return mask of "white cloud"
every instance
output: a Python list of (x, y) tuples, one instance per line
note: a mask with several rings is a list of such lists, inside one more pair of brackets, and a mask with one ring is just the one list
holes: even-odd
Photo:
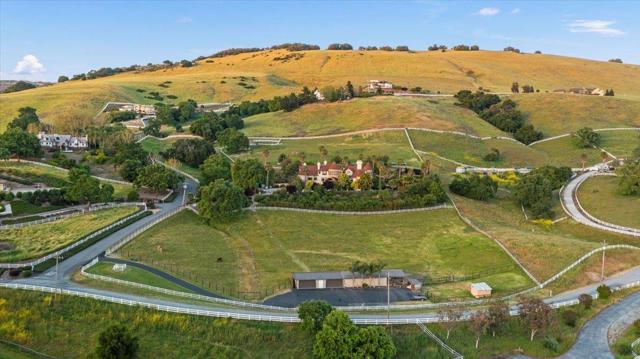
[(188, 24), (193, 22), (192, 18), (185, 16), (181, 16), (183, 17), (180, 17), (175, 21), (179, 24)]
[(24, 74), (22, 75), (42, 73), (46, 70), (43, 65), (35, 55), (28, 54), (24, 56), (21, 60), (17, 62), (16, 66), (13, 72), (16, 74)]
[(486, 7), (481, 9), (475, 14), (483, 16), (492, 16), (497, 15), (500, 11), (500, 9), (496, 8), (488, 7)]
[(622, 35), (626, 33), (616, 28), (609, 27), (615, 23), (615, 21), (601, 20), (575, 20), (567, 25), (569, 31), (575, 33), (597, 33), (603, 35)]
[(519, 14), (521, 10), (519, 8), (515, 8), (513, 9), (512, 9), (510, 13), (513, 14)]

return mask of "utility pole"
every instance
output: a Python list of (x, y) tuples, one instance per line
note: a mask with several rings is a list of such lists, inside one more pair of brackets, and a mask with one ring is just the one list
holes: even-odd
[(606, 246), (606, 242), (607, 241), (603, 240), (602, 261), (601, 272), (601, 281), (604, 281), (605, 275), (604, 273), (605, 269), (605, 254), (606, 250), (603, 248)]

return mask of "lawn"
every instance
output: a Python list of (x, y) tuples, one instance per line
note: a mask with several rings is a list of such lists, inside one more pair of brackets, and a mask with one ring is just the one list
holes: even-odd
[[(171, 268), (171, 263), (184, 272), (197, 274), (223, 285), (233, 285), (242, 292), (252, 292), (259, 297), (290, 286), (291, 273), (298, 271), (320, 271), (347, 270), (354, 260), (368, 261), (383, 260), (389, 268), (399, 268), (416, 275), (425, 274), (436, 276), (452, 274), (464, 275), (496, 268), (508, 267), (514, 263), (495, 243), (464, 225), (452, 209), (435, 211), (397, 214), (385, 216), (348, 216), (272, 211), (247, 214), (235, 222), (216, 225), (217, 230), (200, 223), (193, 214), (183, 213), (160, 224), (126, 246), (119, 254), (134, 259), (157, 263), (164, 261), (164, 268)], [(521, 278), (525, 276), (516, 269), (505, 270)], [(215, 262), (218, 257), (224, 260), (220, 263)], [(158, 250), (159, 245), (162, 249), (162, 255)]]
[[(483, 140), (462, 136), (450, 134), (442, 134), (423, 131), (410, 131), (411, 137), (416, 149), (434, 154), (469, 165), (485, 167), (516, 167), (539, 166), (548, 162), (548, 156), (544, 153), (533, 149), (522, 144), (507, 140), (495, 139)], [(501, 155), (501, 159), (496, 162), (492, 162), (484, 160), (484, 156), (491, 152), (493, 148), (498, 149)]]
[(318, 103), (304, 106), (297, 110), (289, 112), (281, 111), (257, 115), (245, 118), (245, 127), (243, 131), (250, 136), (304, 136), (333, 134), (378, 128), (396, 128), (413, 127), (457, 131), (484, 136), (503, 135), (500, 131), (481, 119), (471, 111), (454, 105), (454, 100), (450, 98), (442, 99), (424, 99), (389, 97), (375, 97), (332, 103)]
[(0, 231), (2, 235), (2, 243), (8, 244), (11, 248), (7, 250), (0, 250), (0, 262), (15, 262), (39, 257), (64, 247), (99, 229), (108, 225), (137, 211), (137, 207), (132, 206), (101, 210), (52, 222), (15, 229), (8, 229)]
[(157, 275), (140, 268), (138, 268), (128, 265), (125, 270), (121, 272), (115, 271), (113, 269), (114, 264), (109, 262), (98, 262), (97, 264), (89, 268), (86, 272), (110, 277), (117, 279), (144, 284), (176, 291), (189, 292), (190, 291), (167, 280)]
[(283, 140), (280, 145), (272, 146), (260, 146), (252, 147), (248, 153), (242, 153), (239, 158), (253, 157), (263, 161), (262, 154), (264, 150), (269, 151), (269, 162), (275, 164), (279, 155), (283, 153), (293, 159), (300, 159), (304, 155), (304, 161), (311, 164), (322, 160), (318, 147), (323, 146), (328, 150), (326, 160), (330, 161), (334, 156), (348, 157), (352, 163), (360, 158), (366, 158), (370, 156), (388, 156), (391, 162), (401, 161), (414, 166), (420, 166), (418, 158), (411, 149), (403, 129), (396, 131), (389, 131), (316, 140)]
[[(197, 215), (190, 211), (183, 211), (148, 230), (120, 250), (118, 255), (148, 264), (199, 285), (228, 292), (233, 288), (237, 292), (239, 276), (252, 274), (245, 272), (244, 264), (238, 254), (243, 251), (242, 244), (238, 241), (231, 241), (222, 233), (204, 223)], [(206, 280), (206, 285), (202, 285), (201, 279)], [(221, 257), (221, 261), (216, 260)]]
[(599, 133), (601, 137), (600, 147), (608, 151), (618, 158), (629, 158), (634, 150), (635, 149), (640, 147), (640, 131), (603, 131)]
[(617, 190), (619, 179), (611, 176), (596, 176), (585, 181), (578, 189), (578, 198), (582, 206), (588, 213), (597, 218), (611, 223), (640, 229), (640, 196), (626, 196), (618, 193)]
[(573, 132), (583, 127), (600, 128), (635, 127), (640, 127), (640, 101), (636, 98), (632, 100), (619, 98), (616, 91), (616, 97), (611, 97), (542, 93), (511, 97), (518, 103), (520, 110), (527, 114), (527, 120), (531, 123), (547, 137)]
[[(35, 182), (41, 182), (52, 187), (61, 187), (67, 182), (68, 178), (67, 171), (60, 169), (23, 162), (12, 162), (0, 161), (0, 172), (6, 172), (14, 176), (25, 178)], [(127, 185), (111, 182), (102, 181), (102, 183), (108, 183), (114, 187), (114, 197), (125, 198), (128, 192), (132, 189), (132, 185)]]
[(575, 145), (571, 136), (559, 138), (547, 141), (529, 146), (533, 149), (545, 154), (548, 159), (547, 164), (555, 166), (568, 166), (574, 168), (580, 168), (583, 166), (582, 159), (583, 154), (588, 155), (584, 166), (588, 167), (602, 162), (602, 152), (599, 150), (591, 147), (585, 148), (581, 148)]
[[(141, 142), (143, 149), (148, 152), (155, 155), (160, 160), (164, 159), (160, 156), (160, 152), (167, 150), (178, 139), (164, 140), (164, 141), (151, 137), (150, 137), (145, 139)], [(182, 163), (176, 168), (197, 178), (200, 178), (202, 175), (200, 169), (192, 167)]]

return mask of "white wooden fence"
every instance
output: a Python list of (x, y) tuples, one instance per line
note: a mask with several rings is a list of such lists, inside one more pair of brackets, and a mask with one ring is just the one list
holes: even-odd
[(31, 261), (12, 263), (0, 263), (0, 268), (4, 268), (8, 269), (13, 268), (33, 267), (48, 260), (62, 255), (76, 247), (81, 245), (97, 236), (118, 226), (136, 217), (141, 215), (142, 211), (139, 211), (135, 213), (115, 222), (92, 233), (66, 247), (42, 257)]

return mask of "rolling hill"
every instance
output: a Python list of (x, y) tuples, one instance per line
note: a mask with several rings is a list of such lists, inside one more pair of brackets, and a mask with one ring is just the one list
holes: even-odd
[[(486, 51), (460, 52), (313, 51), (289, 52), (284, 50), (274, 50), (201, 60), (196, 66), (187, 68), (178, 67), (150, 72), (133, 72), (92, 80), (67, 82), (20, 92), (0, 95), (0, 131), (15, 116), (17, 109), (23, 106), (36, 107), (44, 121), (54, 125), (62, 131), (74, 126), (85, 125), (91, 122), (95, 114), (106, 101), (129, 101), (145, 103), (156, 103), (148, 93), (157, 91), (168, 104), (192, 98), (199, 102), (222, 102), (269, 98), (299, 90), (303, 86), (316, 87), (344, 85), (349, 79), (356, 87), (365, 85), (369, 79), (385, 79), (401, 86), (411, 87), (418, 86), (433, 92), (452, 93), (461, 89), (477, 89), (481, 87), (496, 92), (508, 92), (513, 81), (531, 85), (543, 92), (561, 88), (586, 86), (615, 89), (617, 98), (640, 100), (640, 66), (593, 61), (567, 57)], [(169, 100), (168, 95), (177, 97)]]

